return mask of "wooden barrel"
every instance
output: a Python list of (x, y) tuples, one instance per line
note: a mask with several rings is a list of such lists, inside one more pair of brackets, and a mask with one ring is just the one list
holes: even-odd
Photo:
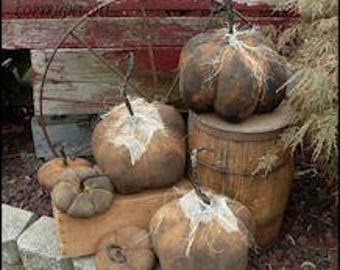
[(209, 187), (214, 190), (235, 199), (248, 207), (253, 214), (256, 221), (256, 232), (255, 239), (258, 245), (263, 246), (272, 241), (279, 233), (284, 213), (291, 189), (294, 168), (292, 156), (285, 148), (279, 136), (291, 121), (291, 111), (287, 105), (283, 104), (269, 114), (255, 115), (243, 122), (236, 124), (225, 122), (214, 114), (198, 114), (189, 111), (189, 150), (200, 147), (207, 147), (209, 151), (199, 152), (197, 169), (201, 185)]

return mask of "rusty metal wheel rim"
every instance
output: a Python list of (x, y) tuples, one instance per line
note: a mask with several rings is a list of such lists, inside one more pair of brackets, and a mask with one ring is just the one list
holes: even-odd
[[(117, 0), (109, 0), (93, 8), (82, 16), (78, 21), (67, 30), (58, 43), (54, 49), (50, 57), (47, 62), (41, 81), (39, 92), (39, 124), (41, 127), (48, 146), (54, 157), (59, 157), (62, 155), (57, 152), (55, 147), (52, 142), (50, 135), (47, 129), (46, 124), (45, 118), (43, 110), (43, 100), (54, 100), (67, 102), (82, 103), (86, 103), (95, 105), (99, 105), (103, 103), (97, 102), (91, 102), (71, 100), (66, 98), (49, 98), (43, 97), (44, 93), (44, 88), (47, 77), (48, 72), (51, 65), (58, 51), (70, 35), (86, 48), (99, 60), (105, 65), (113, 72), (114, 72), (118, 75), (120, 71), (118, 69), (114, 71), (114, 67), (106, 62), (106, 60), (99, 55), (95, 53), (91, 47), (83, 40), (76, 35), (73, 31), (84, 22), (88, 18), (93, 15), (97, 13), (104, 8), (112, 4), (117, 3)], [(148, 43), (149, 58), (153, 73), (154, 81), (156, 87), (158, 80), (157, 75), (155, 75), (155, 66), (152, 45)], [(179, 79), (178, 71), (169, 88), (166, 92), (162, 100), (165, 102), (167, 101), (174, 90)], [(132, 83), (129, 83), (129, 85), (132, 89), (143, 97), (150, 101), (154, 100), (142, 90)], [(202, 29), (202, 33), (207, 30), (213, 16), (213, 12), (211, 11), (207, 25)], [(141, 8), (143, 18), (146, 19), (145, 9)], [(119, 78), (123, 79), (123, 75)]]

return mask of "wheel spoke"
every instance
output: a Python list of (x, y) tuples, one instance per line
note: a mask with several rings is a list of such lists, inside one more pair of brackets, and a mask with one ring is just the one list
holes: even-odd
[[(84, 40), (78, 36), (73, 32), (71, 32), (70, 35), (81, 44), (85, 47), (102, 63), (108, 68), (121, 79), (124, 80), (124, 75), (117, 67), (113, 66), (104, 58), (99, 54), (92, 48), (87, 44), (85, 40)], [(149, 98), (149, 96), (145, 94), (142, 90), (137, 87), (137, 86), (130, 82), (128, 82), (128, 86), (130, 87), (136, 92), (145, 98)]]
[(158, 90), (158, 80), (155, 62), (154, 55), (154, 53), (151, 42), (152, 37), (151, 37), (148, 24), (148, 23), (144, 6), (141, 10), (143, 17), (144, 29), (146, 32), (147, 45), (148, 49), (150, 63), (152, 71), (153, 81), (155, 90)]
[(43, 97), (43, 100), (55, 101), (59, 102), (74, 103), (84, 104), (91, 105), (95, 105), (103, 107), (101, 106), (105, 105), (109, 105), (113, 106), (117, 104), (118, 103), (110, 102), (106, 102), (105, 104), (102, 102), (85, 101), (72, 99), (64, 98), (47, 97)]

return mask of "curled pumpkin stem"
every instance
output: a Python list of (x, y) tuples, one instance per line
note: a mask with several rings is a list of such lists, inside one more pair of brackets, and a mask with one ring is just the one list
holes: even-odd
[(200, 147), (192, 150), (191, 156), (192, 172), (193, 178), (193, 182), (191, 183), (197, 195), (205, 204), (209, 205), (211, 204), (211, 200), (210, 199), (201, 189), (199, 182), (199, 176), (197, 170), (198, 157), (198, 153), (204, 151), (213, 151), (209, 148), (204, 147)]
[(196, 183), (192, 183), (194, 189), (196, 193), (199, 197), (205, 204), (210, 205), (211, 203), (211, 201), (209, 197), (201, 190), (200, 186)]
[(68, 166), (69, 165), (68, 163), (68, 159), (64, 149), (64, 146), (62, 146), (60, 150), (60, 154), (61, 154), (63, 160), (63, 164), (64, 166)]
[(122, 248), (118, 246), (113, 244), (110, 244), (106, 246), (106, 252), (109, 259), (113, 262), (119, 263), (121, 264), (127, 261), (127, 259), (125, 255), (123, 254), (122, 249)]
[(234, 16), (232, 0), (225, 0), (225, 4), (226, 6), (228, 19), (229, 29), (229, 34), (233, 34), (234, 30), (233, 32), (234, 22)]
[(124, 99), (126, 106), (127, 107), (130, 114), (132, 117), (134, 114), (134, 112), (132, 108), (131, 103), (126, 93), (127, 87), (128, 82), (131, 77), (134, 70), (134, 54), (133, 52), (129, 52), (128, 59), (129, 57), (128, 67), (124, 80), (123, 84), (120, 87), (120, 91)]

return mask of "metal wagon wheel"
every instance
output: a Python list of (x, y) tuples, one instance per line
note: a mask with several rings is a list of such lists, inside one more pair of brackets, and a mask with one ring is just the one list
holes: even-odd
[[(75, 33), (75, 30), (91, 16), (94, 15), (104, 8), (117, 2), (117, 0), (108, 0), (87, 12), (72, 26), (64, 34), (56, 46), (47, 62), (42, 78), (39, 95), (39, 123), (41, 127), (48, 146), (52, 153), (56, 157), (61, 156), (60, 151), (57, 151), (57, 146), (52, 141), (46, 126), (46, 123), (43, 109), (44, 101), (49, 100), (49, 101), (66, 102), (76, 104), (85, 104), (93, 106), (104, 107), (104, 105), (113, 106), (117, 104), (117, 102), (110, 102), (103, 100), (100, 102), (85, 101), (77, 100), (65, 97), (61, 98), (48, 97), (44, 96), (44, 88), (48, 72), (53, 61), (58, 51), (64, 43), (70, 36), (76, 40), (80, 45), (84, 47), (96, 58), (114, 74), (123, 81), (125, 76), (118, 67), (108, 62), (103, 56), (99, 54), (84, 40)], [(151, 67), (153, 84), (154, 88), (157, 89), (159, 84), (155, 63), (155, 59), (153, 49), (151, 42), (151, 38), (152, 34), (148, 33), (148, 42), (147, 46), (149, 61)], [(157, 100), (166, 103), (171, 103), (170, 96), (176, 88), (179, 77), (178, 71), (162, 97), (157, 97)], [(130, 81), (126, 84), (134, 93), (150, 101), (155, 99), (142, 89)], [(202, 33), (208, 29), (214, 15), (219, 11), (213, 1), (211, 1), (212, 5), (211, 11), (206, 25), (202, 29)], [(91, 147), (88, 145), (84, 145), (72, 152), (71, 156), (75, 156), (85, 150)], [(146, 29), (148, 27), (146, 13), (145, 9), (142, 6), (140, 10), (144, 20)], [(123, 59), (121, 59), (116, 62), (118, 63)]]

